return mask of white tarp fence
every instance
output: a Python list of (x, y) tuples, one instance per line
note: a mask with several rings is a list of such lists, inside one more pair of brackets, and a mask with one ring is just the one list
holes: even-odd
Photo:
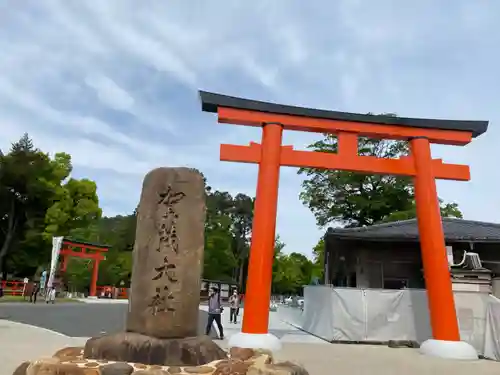
[(54, 280), (56, 271), (59, 254), (62, 246), (63, 238), (64, 237), (53, 237), (52, 240), (52, 247), (51, 262), (48, 281), (47, 282), (47, 290), (50, 290)]
[[(390, 340), (409, 340), (421, 342), (431, 337), (426, 291), (417, 289), (390, 290), (374, 289), (334, 288), (327, 286), (306, 286), (304, 290), (304, 309), (285, 307), (279, 308), (282, 319), (302, 329), (328, 341), (353, 342), (386, 342)], [(466, 341), (475, 347), (478, 353), (490, 358), (500, 360), (500, 301), (485, 293), (463, 292), (455, 292), (455, 302), (462, 340)]]
[(493, 359), (500, 361), (500, 300), (494, 297), (491, 297), (494, 302), (490, 303), (489, 307), (487, 311), (486, 320), (485, 334), (484, 355), (485, 357)]

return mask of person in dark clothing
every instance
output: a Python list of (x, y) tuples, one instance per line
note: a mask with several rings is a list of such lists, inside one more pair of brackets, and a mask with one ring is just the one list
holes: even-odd
[(237, 318), (239, 310), (240, 299), (237, 291), (236, 288), (233, 292), (233, 295), (229, 296), (230, 314), (230, 322), (236, 324), (237, 322)]
[(220, 335), (220, 340), (224, 339), (223, 328), (221, 320), (221, 316), (223, 309), (221, 305), (220, 296), (219, 292), (217, 288), (211, 288), (210, 290), (208, 302), (208, 317), (206, 329), (206, 335), (209, 337), (214, 320), (217, 325)]
[(39, 284), (37, 283), (33, 283), (32, 292), (31, 290), (30, 298), (30, 302), (35, 303), (36, 303), (37, 298), (39, 291)]

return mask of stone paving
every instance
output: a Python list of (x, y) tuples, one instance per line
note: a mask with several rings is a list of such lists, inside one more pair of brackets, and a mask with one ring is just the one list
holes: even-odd
[[(44, 304), (46, 303), (33, 305), (28, 303), (0, 303), (0, 319), (4, 319), (48, 329), (72, 337), (84, 337), (97, 336), (103, 333), (117, 333), (125, 330), (125, 324), (128, 305), (123, 303), (85, 303)], [(203, 334), (206, 322), (206, 313), (204, 312), (199, 315), (199, 332)]]
[[(282, 321), (277, 312), (270, 312), (269, 321), (269, 332), (273, 334), (277, 337), (284, 343), (301, 343), (305, 344), (309, 343), (314, 344), (331, 345), (325, 341), (300, 330)], [(229, 318), (229, 311), (225, 311), (222, 315), (222, 322), (226, 340), (233, 334), (241, 331), (241, 325), (244, 309), (241, 309), (236, 324), (230, 323)], [(208, 306), (200, 306), (200, 310), (204, 311), (208, 311)], [(217, 328), (214, 323), (214, 331), (218, 333)]]
[[(276, 360), (290, 360), (303, 365), (308, 371), (310, 375), (341, 374), (354, 374), (389, 375), (394, 374), (403, 375), (438, 374), (449, 373), (455, 375), (487, 375), (500, 373), (500, 362), (482, 360), (470, 362), (464, 362), (424, 357), (416, 349), (392, 349), (385, 346), (329, 344), (290, 327), (284, 323), (280, 322), (277, 315), (271, 313), (270, 322), (271, 330), (283, 341), (283, 350), (276, 355)], [(51, 356), (59, 349), (70, 346), (83, 346), (88, 337), (72, 337), (46, 329), (0, 319), (0, 375), (10, 375), (19, 364), (27, 360)], [(240, 323), (233, 325), (229, 324), (227, 314), (223, 314), (227, 337), (240, 330)], [(224, 348), (227, 346), (227, 340), (217, 342)], [(3, 310), (0, 306), (0, 316)]]

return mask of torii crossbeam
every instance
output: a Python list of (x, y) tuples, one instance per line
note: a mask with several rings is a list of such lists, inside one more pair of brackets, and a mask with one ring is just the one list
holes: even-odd
[[(269, 303), (271, 292), (272, 273), (280, 167), (285, 166), (344, 170), (362, 173), (411, 176), (414, 180), (421, 250), (433, 336), (435, 340), (446, 342), (460, 342), (460, 336), (455, 309), (435, 180), (440, 179), (466, 181), (470, 180), (469, 166), (443, 163), (441, 159), (432, 159), (430, 143), (462, 146), (467, 145), (472, 139), (487, 131), (488, 121), (464, 121), (425, 119), (367, 115), (304, 108), (244, 99), (200, 91), (202, 110), (218, 114), (218, 122), (223, 123), (262, 127), (262, 144), (252, 143), (246, 146), (221, 144), (221, 160), (258, 164), (259, 168), (245, 302), (242, 337), (268, 336)], [(282, 146), (282, 130), (289, 130), (335, 134), (338, 138), (338, 150), (337, 154), (294, 150), (292, 146)], [(398, 159), (390, 159), (362, 156), (358, 152), (358, 137), (409, 141), (411, 150), (411, 155)], [(235, 346), (242, 345), (241, 340)]]

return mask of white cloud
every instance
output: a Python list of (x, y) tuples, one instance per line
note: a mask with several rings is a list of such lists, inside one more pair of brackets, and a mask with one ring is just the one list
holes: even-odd
[[(406, 116), (482, 119), (492, 120), (489, 133), (466, 148), (436, 147), (435, 154), (451, 162), (471, 163), (473, 181), (469, 183), (439, 183), (439, 192), (444, 199), (457, 201), (469, 218), (498, 221), (497, 213), (489, 208), (500, 204), (496, 188), (500, 179), (493, 173), (500, 131), (496, 127), (496, 94), (500, 81), (498, 70), (499, 55), (495, 47), (500, 41), (500, 27), (493, 16), (500, 6), (492, 0), (481, 2), (458, 0), (437, 3), (431, 0), (415, 1), (403, 5), (396, 0), (366, 1), (306, 2), (294, 0), (239, 2), (190, 0), (186, 2), (149, 1), (147, 7), (140, 7), (132, 0), (98, 2), (51, 0), (28, 0), (1, 13), (0, 48), (0, 148), (5, 148), (25, 131), (30, 133), (38, 146), (49, 152), (66, 151), (72, 155), (76, 174), (97, 180), (102, 205), (107, 214), (128, 212), (136, 206), (143, 174), (156, 166), (189, 165), (201, 169), (215, 188), (255, 194), (256, 166), (218, 162), (219, 143), (246, 143), (260, 140), (260, 130), (216, 124), (216, 115), (201, 113), (195, 90), (201, 89), (304, 106), (359, 112), (393, 112)], [(278, 231), (287, 244), (287, 251), (310, 251), (321, 233), (316, 227), (312, 215), (298, 200), (301, 180), (292, 169), (282, 169)], [(283, 142), (302, 149), (318, 135), (287, 132)]]
[(130, 19), (133, 14), (133, 9), (129, 7), (127, 12), (123, 12), (123, 8), (116, 3), (108, 2), (100, 2), (95, 4), (85, 3), (80, 4), (87, 4), (87, 10), (98, 21), (100, 27), (106, 31), (112, 43), (116, 45), (138, 59), (144, 64), (150, 65), (160, 71), (168, 72), (172, 78), (178, 79), (182, 82), (195, 88), (196, 82), (196, 75), (194, 71), (187, 66), (183, 60), (166, 46), (164, 42), (153, 37), (149, 34), (138, 28), (129, 26), (126, 22), (120, 22), (126, 19)]
[(96, 90), (98, 96), (102, 103), (109, 106), (113, 109), (126, 111), (130, 111), (134, 104), (134, 99), (129, 93), (120, 87), (110, 78), (99, 74), (88, 75), (85, 81), (86, 84)]
[[(134, 158), (141, 158), (141, 154), (150, 155), (154, 157), (160, 155), (165, 152), (165, 147), (161, 146), (157, 143), (152, 141), (148, 143), (131, 137), (112, 128), (112, 126), (97, 118), (58, 111), (41, 101), (41, 99), (19, 89), (0, 79), (0, 96), (7, 102), (14, 103), (21, 107), (26, 113), (36, 117), (39, 121), (43, 121), (50, 124), (51, 128), (46, 129), (51, 130), (63, 140), (62, 143), (88, 142), (86, 146), (92, 148), (93, 142), (89, 142), (81, 137), (90, 136), (95, 136), (101, 139), (101, 147), (106, 146), (105, 154), (115, 147), (107, 145), (118, 144), (134, 153)], [(93, 156), (85, 156), (85, 160), (97, 162), (87, 164), (90, 166), (100, 167), (105, 165), (106, 161), (101, 152)], [(38, 127), (33, 124), (28, 125), (24, 124), (25, 131), (41, 133), (45, 137)], [(77, 136), (62, 138), (61, 134), (67, 133), (70, 128)], [(82, 148), (78, 148), (79, 151), (72, 151), (71, 154), (75, 152), (82, 152), (86, 155), (90, 153)], [(110, 165), (114, 165), (118, 160), (112, 160)], [(10, 123), (14, 123), (12, 114)], [(94, 157), (98, 159), (92, 159)]]

